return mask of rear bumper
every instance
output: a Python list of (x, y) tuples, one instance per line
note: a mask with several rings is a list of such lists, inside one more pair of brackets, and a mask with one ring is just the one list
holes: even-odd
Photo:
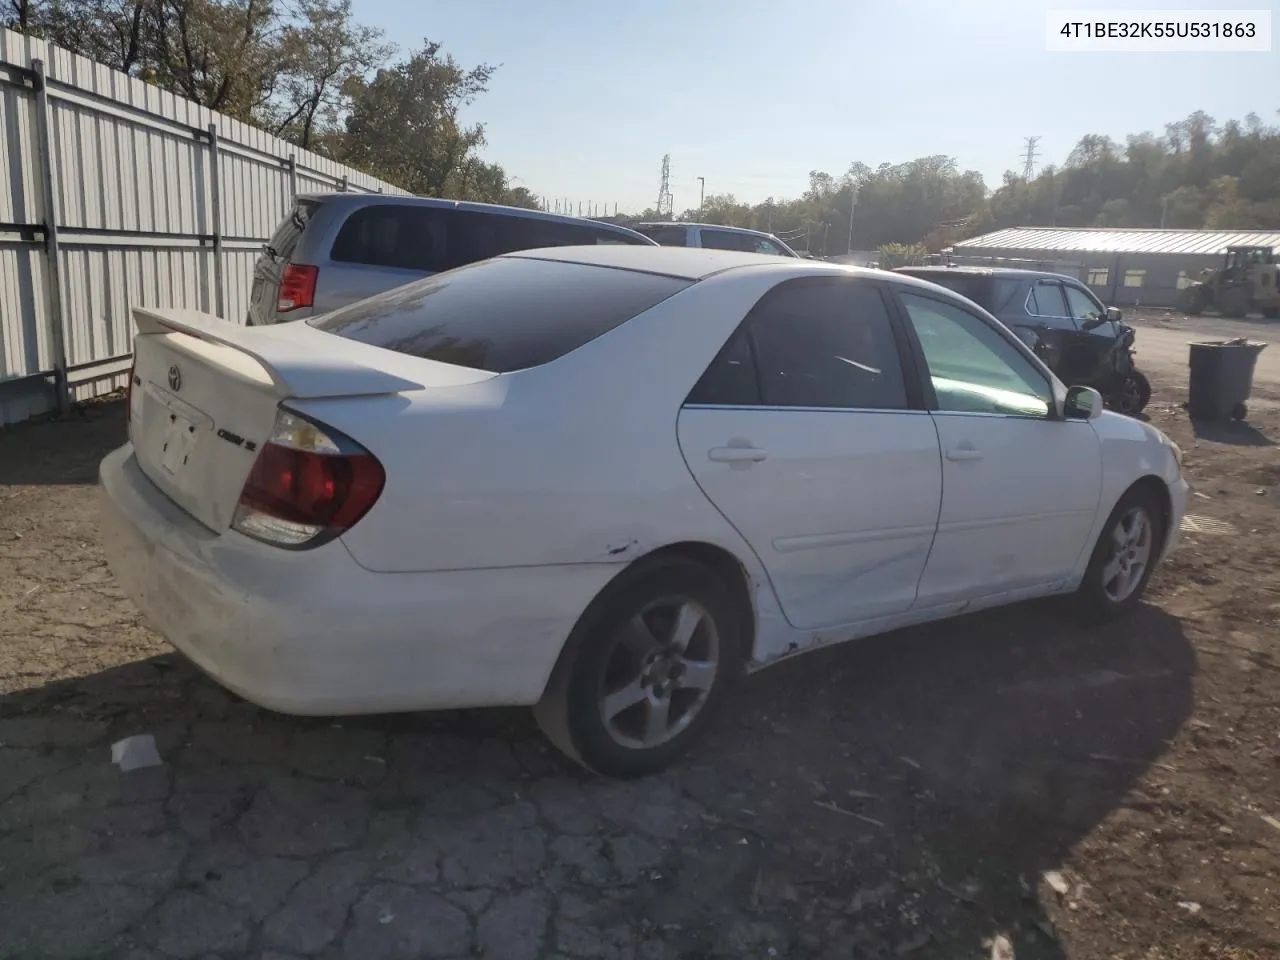
[(580, 613), (617, 570), (611, 564), (416, 573), (373, 573), (359, 566), (339, 540), (311, 551), (281, 551), (231, 532), (216, 536), (176, 506), (141, 471), (128, 444), (106, 457), (100, 467), (103, 545), (111, 568), (124, 591), (157, 630), (213, 679), (253, 703), (288, 714), (330, 715), (491, 706), (524, 706), (538, 702), (565, 640)]

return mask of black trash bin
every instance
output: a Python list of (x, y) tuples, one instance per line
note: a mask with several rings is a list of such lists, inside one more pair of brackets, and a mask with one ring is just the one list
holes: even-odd
[(1214, 420), (1244, 420), (1247, 415), (1246, 401), (1250, 398), (1257, 357), (1268, 344), (1241, 338), (1227, 341), (1191, 342), (1189, 360), (1190, 373), (1188, 412), (1193, 419)]

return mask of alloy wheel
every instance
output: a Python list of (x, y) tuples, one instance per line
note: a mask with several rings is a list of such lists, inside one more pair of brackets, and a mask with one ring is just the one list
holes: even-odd
[(688, 727), (706, 704), (720, 667), (721, 643), (713, 616), (699, 603), (687, 597), (669, 597), (649, 603), (617, 629), (611, 638), (599, 692), (600, 718), (610, 738), (620, 746), (635, 749), (649, 749), (667, 744)]

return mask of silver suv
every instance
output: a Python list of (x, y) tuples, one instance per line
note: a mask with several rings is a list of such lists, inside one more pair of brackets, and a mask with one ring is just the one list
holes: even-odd
[(745, 228), (695, 223), (675, 222), (649, 222), (634, 225), (636, 230), (663, 246), (678, 246), (730, 250), (791, 257), (800, 256), (781, 240), (772, 234)]
[(651, 239), (621, 226), (513, 207), (429, 198), (344, 193), (301, 195), (256, 260), (247, 323), (254, 326), (297, 320), (323, 313), (429, 275), (513, 251), (552, 246), (604, 244), (658, 245)]

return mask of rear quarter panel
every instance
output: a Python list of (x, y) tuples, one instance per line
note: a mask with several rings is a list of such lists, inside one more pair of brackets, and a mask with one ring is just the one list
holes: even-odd
[(687, 539), (719, 544), (742, 558), (750, 552), (694, 483), (676, 440), (676, 420), (685, 396), (746, 312), (788, 270), (764, 266), (707, 279), (551, 364), (469, 385), (354, 401), (312, 401), (304, 409), (368, 446), (387, 467), (386, 489), (373, 510), (342, 538), (359, 564), (375, 571), (406, 571), (591, 563), (624, 563), (658, 547)]

